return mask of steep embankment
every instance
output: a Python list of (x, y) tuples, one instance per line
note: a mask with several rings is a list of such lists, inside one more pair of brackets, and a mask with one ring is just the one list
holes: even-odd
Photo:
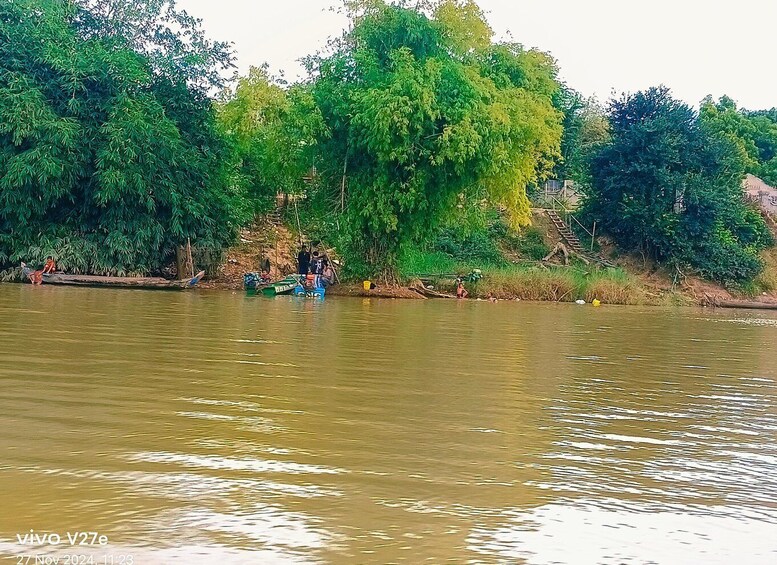
[(268, 218), (260, 218), (251, 225), (241, 230), (237, 243), (226, 251), (223, 262), (215, 275), (201, 285), (206, 288), (243, 289), (243, 274), (258, 271), (264, 258), (270, 259), (271, 275), (274, 280), (296, 271), (296, 256), (299, 244), (296, 234), (282, 223)]

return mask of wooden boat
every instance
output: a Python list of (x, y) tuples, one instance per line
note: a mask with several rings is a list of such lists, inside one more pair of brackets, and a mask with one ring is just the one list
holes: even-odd
[(749, 301), (718, 301), (713, 303), (714, 306), (724, 308), (758, 309), (769, 310), (777, 310), (777, 303)]
[(183, 290), (194, 287), (203, 277), (205, 272), (201, 271), (193, 277), (179, 280), (169, 280), (159, 277), (121, 277), (86, 275), (76, 275), (61, 273), (50, 273), (41, 275), (44, 284), (70, 285), (79, 286), (126, 288), (151, 289)]
[(289, 275), (283, 279), (260, 288), (263, 295), (268, 296), (272, 296), (291, 293), (299, 284), (299, 275)]

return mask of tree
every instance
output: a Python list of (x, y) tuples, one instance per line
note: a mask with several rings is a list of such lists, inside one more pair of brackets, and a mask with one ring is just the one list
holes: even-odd
[(304, 179), (314, 165), (315, 137), (323, 132), (323, 123), (307, 88), (299, 85), (286, 90), (284, 83), (271, 78), (266, 67), (252, 67), (247, 76), (239, 79), (235, 87), (223, 90), (216, 110), (220, 127), (233, 145), (232, 184), (240, 187), (249, 197), (254, 212), (269, 210), (277, 193), (298, 194), (304, 190)]
[(204, 32), (200, 20), (177, 8), (175, 0), (145, 0), (130, 2), (123, 0), (64, 0), (77, 8), (72, 17), (73, 24), (85, 39), (98, 38), (102, 41), (142, 55), (148, 62), (155, 75), (161, 76), (173, 83), (184, 83), (203, 92), (223, 86), (225, 72), (234, 67), (232, 47), (229, 43), (210, 41)]
[(751, 112), (739, 110), (733, 100), (725, 96), (715, 102), (708, 96), (702, 103), (700, 113), (702, 124), (713, 134), (727, 137), (742, 155), (747, 172), (754, 174), (770, 184), (777, 184), (777, 110)]
[(563, 85), (555, 102), (556, 106), (564, 115), (563, 123), (564, 131), (561, 143), (561, 158), (557, 164), (554, 173), (557, 178), (563, 180), (572, 180), (584, 191), (591, 185), (590, 161), (599, 148), (610, 140), (610, 128), (604, 109), (595, 98), (585, 99), (577, 92)]
[(309, 58), (313, 94), (328, 130), (317, 142), (321, 150), (318, 166), (333, 201), (342, 211), (345, 227), (345, 246), (351, 259), (360, 258), (365, 272), (382, 272), (385, 279), (394, 279), (399, 248), (423, 241), (454, 206), (461, 194), (482, 194), (503, 205), (515, 225), (528, 224), (529, 206), (525, 186), (546, 176), (558, 152), (561, 133), (561, 116), (551, 103), (558, 87), (555, 64), (548, 55), (513, 44), (493, 44), (491, 31), (474, 2), (445, 1), (427, 4), (425, 9), (374, 1), (348, 3), (353, 26), (333, 47), (329, 56)]
[(0, 267), (10, 267), (22, 259), (35, 262), (52, 253), (63, 268), (84, 272), (111, 273), (146, 272), (160, 268), (187, 237), (200, 246), (218, 249), (234, 234), (234, 197), (222, 182), (219, 165), (226, 147), (216, 132), (209, 101), (202, 92), (175, 78), (158, 73), (145, 55), (117, 44), (110, 29), (105, 38), (95, 29), (85, 34), (79, 19), (84, 17), (83, 7), (59, 0), (17, 0), (0, 4), (0, 86)]
[(744, 203), (741, 184), (745, 165), (744, 156), (730, 138), (709, 132), (690, 107), (672, 98), (667, 87), (658, 87), (610, 101), (608, 112), (613, 139), (599, 151), (592, 163), (593, 184), (584, 205), (585, 213), (594, 220), (625, 250), (639, 250), (658, 260), (692, 266), (704, 276), (726, 283), (737, 283), (753, 277), (762, 269), (757, 252), (772, 241), (762, 217)]

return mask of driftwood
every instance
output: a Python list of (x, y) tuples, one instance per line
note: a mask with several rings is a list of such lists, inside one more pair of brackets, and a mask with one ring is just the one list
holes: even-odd
[(432, 298), (446, 298), (455, 299), (456, 296), (448, 294), (435, 291), (424, 286), (423, 284), (419, 283), (419, 284), (410, 286), (409, 289), (425, 297)]
[(542, 262), (548, 262), (554, 255), (558, 254), (563, 255), (563, 261), (565, 266), (569, 264), (569, 257), (574, 254), (582, 262), (587, 265), (590, 264), (590, 260), (583, 255), (569, 250), (563, 242), (559, 242), (542, 260)]

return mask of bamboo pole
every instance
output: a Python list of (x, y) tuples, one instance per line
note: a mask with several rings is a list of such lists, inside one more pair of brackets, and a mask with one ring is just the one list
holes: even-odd
[(191, 278), (195, 276), (192, 255), (190, 238), (187, 238), (187, 246), (186, 250), (187, 264)]

